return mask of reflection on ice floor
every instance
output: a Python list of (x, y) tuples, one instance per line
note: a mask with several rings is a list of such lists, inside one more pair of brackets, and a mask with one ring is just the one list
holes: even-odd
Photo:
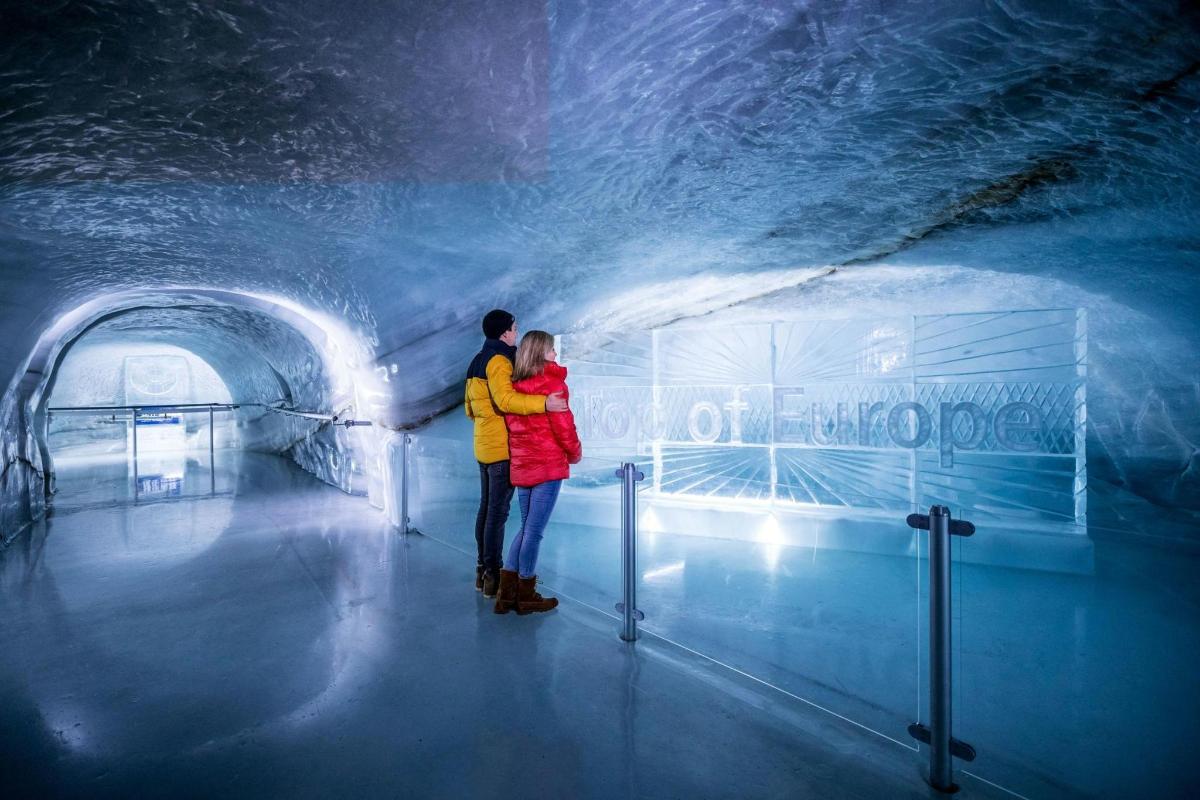
[[(1200, 688), (1193, 677), (1199, 658), (1197, 557), (1093, 538), (1087, 568), (1063, 571), (995, 566), (970, 549), (993, 553), (1011, 533), (982, 526), (973, 539), (955, 542), (955, 734), (980, 751), (969, 771), (1030, 797), (1136, 796), (1149, 779), (1165, 797), (1187, 793), (1191, 744), (1200, 739)], [(647, 531), (640, 537), (638, 606), (648, 615), (642, 628), (911, 747), (905, 727), (926, 709), (926, 559), (904, 554), (914, 534), (900, 523), (824, 518), (821, 542), (829, 543), (829, 525), (852, 541), (868, 528), (874, 535), (905, 542), (892, 555)], [(360, 500), (320, 487), (293, 465), (276, 457), (218, 451), (217, 497), (187, 501), (208, 492), (208, 471), (195, 460), (184, 465), (180, 503), (142, 503), (134, 510), (118, 510), (131, 491), (124, 461), (61, 462), (52, 524), (81, 526), (72, 557), (124, 566), (198, 559), (233, 531), (284, 531), (278, 547), (303, 547), (309, 565), (329, 557), (288, 532), (297, 523), (336, 533), (341, 546), (382, 548), (383, 516)], [(555, 515), (543, 546), (540, 572), (551, 589), (609, 614), (620, 593), (618, 514), (574, 515), (568, 499)], [(440, 489), (454, 488), (462, 499), (424, 503), (418, 517), (421, 531), (473, 555), (474, 505), (470, 486), (443, 475)], [(346, 590), (318, 568), (316, 586), (345, 620), (350, 604), (388, 588)], [(253, 647), (235, 641), (224, 657), (245, 663), (256, 660)], [(215, 574), (201, 580), (219, 604), (225, 578)], [(474, 555), (451, 559), (468, 573)], [(64, 600), (84, 584), (63, 582)], [(605, 636), (615, 638), (616, 622), (604, 622)], [(509, 527), (509, 540), (519, 523), (515, 509)], [(98, 600), (81, 596), (79, 609)], [(1154, 735), (1125, 736), (1129, 729)], [(907, 753), (914, 765), (925, 756)], [(794, 702), (775, 692), (778, 703)]]
[[(212, 498), (98, 505), (53, 513), (0, 554), (0, 763), (7, 797), (301, 797), (512, 797), (587, 798), (642, 797), (811, 797), (825, 795), (835, 780), (841, 797), (927, 799), (912, 752), (808, 709), (790, 710), (760, 686), (650, 639), (631, 648), (618, 641), (607, 619), (574, 603), (535, 617), (497, 616), (472, 587), (472, 561), (426, 537), (399, 537), (366, 501), (321, 484), (282, 458), (243, 454), (230, 469), (232, 492)], [(968, 783), (966, 799), (1000, 797), (987, 786)]]
[[(1164, 553), (1110, 542), (1095, 542), (1094, 569), (1088, 575), (975, 564), (966, 548), (996, 546), (987, 540), (1005, 533), (982, 529), (975, 540), (955, 541), (954, 614), (955, 736), (976, 746), (980, 758), (965, 769), (1027, 796), (1137, 796), (1149, 776), (1166, 797), (1185, 791), (1191, 745), (1200, 739), (1200, 688), (1192, 676), (1200, 657), (1200, 633), (1195, 626), (1200, 590), (1194, 579), (1197, 559), (1172, 552), (1170, 572), (1159, 569)], [(913, 743), (904, 729), (927, 709), (927, 568), (923, 542), (919, 558), (647, 532), (640, 537), (638, 606), (647, 616), (641, 627), (908, 745)], [(609, 613), (620, 594), (619, 509), (581, 526), (565, 512), (553, 518), (544, 542), (538, 571), (551, 588)], [(473, 504), (464, 502), (422, 512), (421, 530), (473, 553)], [(843, 519), (840, 527), (874, 526), (878, 536), (912, 536), (906, 526)], [(1117, 730), (1155, 731), (1154, 736), (1127, 737)], [(510, 517), (509, 538), (520, 522)]]
[(208, 453), (198, 455), (190, 452), (154, 453), (139, 456), (135, 483), (131, 458), (122, 453), (55, 458), (56, 493), (52, 508), (58, 513), (77, 508), (136, 500), (142, 502), (229, 492), (237, 485), (242, 455), (233, 451), (217, 451), (215, 476), (210, 468)]

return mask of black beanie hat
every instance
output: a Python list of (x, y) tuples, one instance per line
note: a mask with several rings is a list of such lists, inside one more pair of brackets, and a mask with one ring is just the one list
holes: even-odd
[(515, 320), (514, 316), (509, 312), (499, 309), (493, 309), (484, 316), (482, 323), (482, 328), (486, 337), (490, 339), (497, 339), (512, 327)]

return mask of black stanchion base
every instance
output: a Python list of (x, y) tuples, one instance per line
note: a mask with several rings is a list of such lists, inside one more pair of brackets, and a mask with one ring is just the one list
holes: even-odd
[[(950, 750), (951, 756), (967, 762), (973, 761), (976, 757), (976, 752), (971, 745), (951, 737), (950, 742)], [(911, 723), (907, 729), (912, 738), (927, 745), (931, 745), (932, 737), (930, 729), (921, 723)], [(925, 772), (924, 777), (931, 787), (940, 792), (951, 794), (958, 792), (961, 788), (952, 782), (944, 786), (934, 782), (929, 774)]]
[[(952, 756), (968, 762), (974, 761), (977, 755), (975, 749), (969, 744), (951, 737), (950, 742), (950, 751)], [(931, 744), (932, 738), (930, 728), (920, 723), (911, 723), (907, 729), (911, 737), (925, 744)]]
[(927, 784), (938, 792), (943, 794), (950, 795), (958, 793), (961, 789), (961, 788), (958, 784), (952, 783), (947, 787), (939, 786), (929, 779), (928, 774), (925, 774), (925, 770), (922, 770), (922, 776)]

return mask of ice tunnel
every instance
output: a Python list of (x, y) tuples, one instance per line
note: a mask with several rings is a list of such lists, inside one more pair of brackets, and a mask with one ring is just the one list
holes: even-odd
[[(0, 7), (0, 777), (20, 796), (331, 796), (501, 796), (520, 786), (542, 797), (795, 796), (1195, 797), (1200, 781), (1190, 753), (1200, 741), (1200, 345), (1200, 10), (1185, 0), (1043, 2), (831, 0), (417, 0), (405, 3), (57, 0)], [(509, 310), (518, 330), (552, 333), (583, 455), (556, 492), (529, 588), (560, 600), (549, 613), (507, 614), (471, 587), (490, 518), (510, 547), (540, 513), (522, 495), (480, 513), (481, 497), (524, 478), (493, 479), (477, 445), (483, 412), (525, 431), (500, 379), (470, 370), (486, 312)]]

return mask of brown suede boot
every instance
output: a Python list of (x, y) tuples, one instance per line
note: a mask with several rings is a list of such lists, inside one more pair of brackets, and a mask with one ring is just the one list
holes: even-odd
[(481, 565), (476, 567), (475, 587), (476, 591), (482, 592), (483, 588), (483, 581), (484, 569)]
[(518, 614), (524, 614), (550, 611), (558, 605), (558, 599), (553, 597), (545, 598), (536, 591), (536, 575), (528, 578), (519, 578), (516, 603), (516, 610)]
[(494, 608), (494, 614), (504, 614), (516, 607), (518, 586), (518, 572), (501, 569), (499, 576), (499, 585), (497, 599)]

